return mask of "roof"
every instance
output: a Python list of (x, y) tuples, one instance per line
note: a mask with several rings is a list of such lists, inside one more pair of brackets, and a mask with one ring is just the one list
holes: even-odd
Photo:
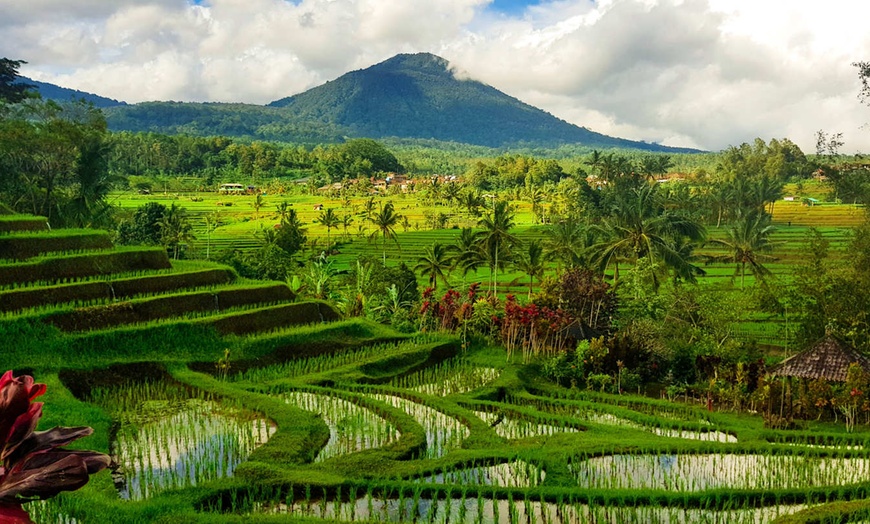
[(775, 376), (787, 376), (811, 379), (824, 379), (834, 381), (845, 382), (847, 375), (848, 367), (853, 363), (857, 363), (870, 374), (870, 359), (831, 336), (827, 336), (809, 348), (785, 360), (773, 368), (770, 373)]

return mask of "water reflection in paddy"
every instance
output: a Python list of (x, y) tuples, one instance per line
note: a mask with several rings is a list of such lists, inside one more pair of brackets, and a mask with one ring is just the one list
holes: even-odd
[(621, 489), (662, 489), (674, 491), (699, 491), (718, 488), (737, 489), (789, 489), (852, 484), (870, 480), (870, 458), (809, 457), (790, 455), (749, 455), (726, 454), (678, 455), (672, 454), (616, 455), (577, 460), (568, 466), (582, 488)]
[(284, 400), (291, 405), (316, 414), (321, 417), (329, 428), (330, 436), (328, 441), (315, 458), (316, 463), (341, 455), (384, 446), (399, 439), (400, 433), (392, 424), (371, 410), (344, 399), (328, 395), (299, 391), (283, 394)]
[(118, 422), (118, 428), (109, 448), (113, 459), (119, 466), (113, 476), (121, 497), (125, 499), (142, 500), (167, 489), (196, 485), (204, 481), (232, 475), (235, 467), (249, 456), (253, 450), (265, 443), (276, 430), (276, 426), (261, 416), (247, 410), (230, 406), (201, 393), (196, 393), (176, 384), (157, 382), (94, 392), (93, 401), (109, 410)]

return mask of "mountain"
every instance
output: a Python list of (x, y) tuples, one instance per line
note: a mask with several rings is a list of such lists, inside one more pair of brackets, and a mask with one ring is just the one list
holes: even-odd
[(594, 147), (618, 147), (651, 150), (677, 150), (659, 145), (610, 137), (567, 122), (478, 81), (457, 78), (446, 59), (427, 53), (401, 54), (366, 69), (350, 72), (334, 80), (299, 94), (272, 102), (269, 106), (286, 108), (297, 118), (308, 121), (316, 121), (349, 128), (354, 136), (416, 138), (467, 143), (492, 147), (515, 145), (537, 145), (552, 146), (578, 143)]
[(54, 100), (60, 102), (70, 101), (72, 99), (84, 99), (85, 101), (93, 103), (94, 107), (105, 108), (126, 105), (126, 102), (116, 100), (77, 90), (65, 88), (54, 84), (42, 82), (23, 77), (19, 77), (16, 82), (26, 83), (35, 86), (35, 90), (39, 92), (43, 99)]
[(691, 149), (670, 147), (612, 137), (569, 123), (478, 81), (458, 78), (445, 59), (426, 53), (399, 55), (368, 68), (347, 73), (338, 78), (299, 94), (277, 100), (267, 105), (219, 103), (149, 102), (131, 104), (24, 78), (25, 82), (36, 85), (43, 97), (58, 100), (85, 98), (104, 110), (110, 130), (205, 136), (219, 135), (257, 140), (311, 144), (337, 142), (356, 137), (432, 140), (500, 148), (513, 147), (558, 147), (567, 144), (591, 148), (622, 148), (672, 152), (698, 152)]

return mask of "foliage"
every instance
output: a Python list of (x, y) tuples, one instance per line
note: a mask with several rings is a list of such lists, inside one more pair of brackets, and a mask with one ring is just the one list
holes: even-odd
[[(669, 211), (665, 206), (657, 185), (643, 184), (618, 194), (610, 216), (606, 217), (598, 228), (602, 240), (590, 247), (602, 272), (614, 263), (614, 283), (618, 284), (620, 259), (634, 263), (643, 258), (663, 269), (672, 269), (676, 273), (692, 280), (697, 272), (692, 266), (691, 257), (684, 251), (677, 248), (685, 241), (700, 242), (707, 236), (704, 228), (696, 219)], [(661, 279), (654, 272), (653, 277), (654, 288), (658, 288)]]
[(89, 427), (54, 428), (46, 431), (35, 431), (42, 414), (43, 402), (32, 402), (46, 392), (46, 384), (34, 384), (33, 377), (25, 375), (14, 378), (11, 369), (0, 378), (0, 480), (0, 521), (14, 523), (30, 523), (29, 518), (21, 518), (19, 504), (28, 499), (43, 499), (55, 496), (60, 492), (79, 489), (87, 483), (90, 476), (109, 466), (110, 458), (102, 453), (83, 451), (72, 451), (59, 448), (93, 432)]
[(22, 101), (28, 96), (27, 93), (33, 86), (23, 82), (15, 82), (19, 77), (18, 72), (19, 66), (28, 63), (22, 60), (13, 60), (3, 57), (0, 61), (0, 103), (17, 103)]
[(573, 269), (563, 273), (556, 279), (548, 277), (542, 282), (539, 294), (532, 301), (539, 306), (551, 309), (561, 309), (582, 325), (590, 328), (597, 333), (609, 331), (615, 315), (618, 301), (612, 290), (611, 286), (598, 274), (588, 269)]
[(730, 251), (730, 254), (718, 258), (735, 263), (735, 270), (732, 280), (739, 275), (741, 280), (741, 288), (745, 288), (745, 279), (747, 267), (757, 281), (761, 281), (771, 273), (762, 263), (774, 259), (768, 253), (775, 247), (775, 243), (769, 238), (776, 229), (771, 223), (771, 216), (765, 213), (749, 213), (727, 230), (725, 239), (713, 239), (711, 242), (721, 245)]
[(160, 223), (166, 215), (168, 210), (165, 205), (155, 202), (150, 202), (136, 209), (131, 219), (120, 222), (117, 230), (116, 243), (123, 245), (159, 245), (161, 240), (161, 230)]
[(28, 98), (22, 102), (9, 106), (0, 119), (0, 169), (9, 174), (0, 181), (0, 198), (19, 212), (28, 212), (46, 217), (57, 225), (81, 226), (108, 223), (110, 210), (104, 201), (111, 184), (105, 160), (107, 150), (105, 146), (106, 122), (99, 110), (82, 102), (59, 105), (54, 102)]
[(504, 304), (504, 315), (499, 322), (501, 341), (509, 355), (515, 351), (521, 350), (524, 361), (528, 361), (531, 357), (549, 353), (564, 351), (568, 341), (574, 339), (568, 331), (574, 320), (572, 316), (563, 310), (559, 309), (552, 310), (547, 307), (540, 307), (533, 303), (523, 306), (518, 303), (513, 295), (508, 295)]

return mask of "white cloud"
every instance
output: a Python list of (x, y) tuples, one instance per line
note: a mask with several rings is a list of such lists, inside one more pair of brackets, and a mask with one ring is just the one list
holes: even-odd
[(430, 51), (450, 59), (457, 69), (564, 119), (603, 133), (628, 138), (715, 149), (759, 138), (789, 137), (810, 152), (816, 129), (845, 133), (847, 151), (870, 150), (870, 131), (858, 129), (870, 119), (870, 109), (857, 102), (858, 81), (852, 61), (870, 59), (870, 34), (861, 26), (870, 14), (870, 3), (834, 0), (822, 4), (805, 0), (558, 0), (538, 2), (513, 17), (487, 8), (490, 0), (210, 0), (198, 6), (188, 0), (28, 0), (0, 0), (3, 56), (30, 61), (21, 71), (35, 78), (132, 102), (157, 99), (263, 103), (299, 92), (351, 70), (366, 67), (400, 52)]

